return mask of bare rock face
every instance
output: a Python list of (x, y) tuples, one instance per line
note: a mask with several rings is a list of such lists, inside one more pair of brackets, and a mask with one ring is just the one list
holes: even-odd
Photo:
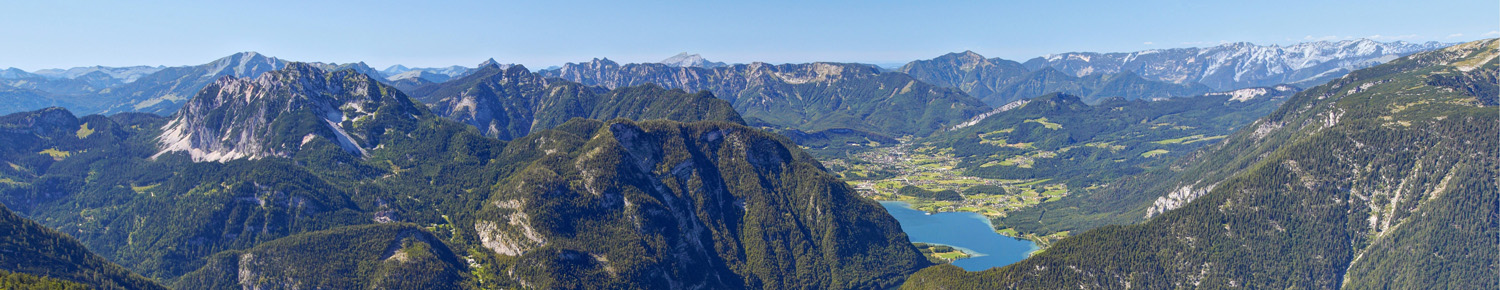
[(1292, 84), (1303, 87), (1315, 86), (1355, 70), (1380, 64), (1405, 55), (1442, 48), (1450, 45), (1436, 42), (1419, 43), (1395, 42), (1383, 43), (1365, 39), (1332, 42), (1324, 41), (1303, 43), (1287, 46), (1271, 45), (1265, 46), (1248, 43), (1228, 43), (1212, 47), (1151, 50), (1123, 53), (1102, 53), (1080, 52), (1046, 55), (1025, 62), (1025, 66), (1031, 69), (1050, 67), (1078, 76), (1099, 73), (1112, 73), (1132, 71), (1148, 79), (1178, 83), (1199, 82), (1221, 91), (1247, 87), (1268, 86), (1279, 84)]
[(715, 62), (709, 61), (697, 54), (691, 54), (684, 52), (665, 59), (659, 63), (677, 67), (701, 67), (710, 68), (727, 66), (727, 64), (720, 62)]
[(378, 83), (374, 78), (350, 70), (327, 72), (308, 64), (292, 63), (284, 69), (269, 72), (257, 78), (242, 78), (224, 77), (206, 87), (163, 126), (159, 141), (160, 151), (156, 156), (177, 152), (187, 153), (195, 161), (224, 161), (243, 158), (255, 159), (272, 156), (288, 156), (315, 142), (328, 142), (352, 154), (362, 156), (375, 147), (381, 130), (371, 130), (377, 114), (388, 114), (411, 119), (427, 113), (395, 89)]

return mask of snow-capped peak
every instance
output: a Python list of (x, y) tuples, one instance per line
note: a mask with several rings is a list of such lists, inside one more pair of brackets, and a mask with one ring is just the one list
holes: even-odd
[(1123, 53), (1104, 53), (1079, 52), (1047, 55), (1026, 62), (1030, 68), (1052, 67), (1076, 76), (1097, 73), (1109, 73), (1133, 71), (1146, 79), (1179, 83), (1198, 82), (1220, 90), (1250, 87), (1267, 87), (1285, 83), (1301, 86), (1317, 85), (1350, 71), (1383, 63), (1408, 54), (1440, 48), (1448, 45), (1435, 42), (1420, 43), (1394, 42), (1384, 43), (1367, 39), (1308, 42), (1284, 46), (1278, 45), (1258, 45), (1247, 42), (1224, 43), (1213, 47), (1154, 50)]

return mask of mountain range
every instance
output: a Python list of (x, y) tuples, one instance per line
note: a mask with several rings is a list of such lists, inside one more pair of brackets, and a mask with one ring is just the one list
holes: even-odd
[(996, 58), (986, 58), (969, 50), (961, 53), (951, 53), (929, 60), (912, 61), (896, 70), (908, 74), (917, 79), (940, 86), (955, 88), (982, 100), (992, 106), (999, 106), (1019, 100), (1032, 98), (1046, 93), (1057, 92), (1083, 97), (1086, 102), (1096, 102), (1105, 98), (1118, 97), (1129, 99), (1144, 99), (1192, 96), (1212, 91), (1212, 89), (1197, 83), (1180, 84), (1147, 80), (1130, 71), (1107, 74), (1094, 74), (1074, 76), (1046, 66), (1032, 71), (1018, 62)]
[(835, 129), (848, 129), (891, 136), (926, 135), (988, 110), (985, 104), (961, 92), (928, 84), (901, 73), (889, 73), (871, 65), (842, 63), (769, 64), (763, 63), (739, 64), (722, 67), (684, 67), (647, 63), (621, 65), (607, 59), (595, 59), (587, 63), (570, 63), (556, 70), (540, 71), (542, 75), (609, 88), (633, 86), (647, 83), (689, 91), (708, 91), (732, 104), (750, 125), (811, 132)]
[[(1142, 98), (1182, 97), (1249, 87), (1267, 87), (1285, 83), (1300, 86), (1315, 85), (1353, 69), (1370, 66), (1399, 56), (1444, 46), (1438, 43), (1384, 43), (1360, 40), (1337, 42), (1313, 42), (1281, 47), (1236, 43), (1207, 48), (1187, 48), (1121, 53), (1064, 53), (1035, 58), (1023, 64), (1001, 59), (986, 59), (972, 52), (949, 54), (930, 60), (914, 61), (896, 70), (924, 83), (957, 89), (994, 106), (1053, 92), (1068, 93), (1092, 103), (1107, 97)], [(249, 77), (284, 66), (287, 61), (246, 51), (202, 65), (178, 67), (84, 67), (27, 72), (12, 68), (0, 72), (0, 99), (8, 100), (6, 112), (33, 110), (48, 106), (65, 106), (86, 113), (149, 112), (163, 115), (171, 113), (204, 86), (222, 76)], [(879, 68), (860, 68), (853, 64), (735, 65), (709, 61), (696, 54), (683, 53), (663, 60), (659, 69), (650, 64), (619, 65), (604, 59), (539, 72), (546, 76), (611, 88), (652, 83), (668, 88), (711, 91), (741, 108), (738, 94), (745, 91), (775, 100), (784, 95), (826, 95), (814, 101), (825, 104), (792, 104), (802, 110), (828, 110), (845, 99), (831, 96), (848, 95), (860, 85), (836, 84), (816, 92), (786, 92), (793, 89), (766, 79), (764, 72), (773, 71), (782, 74), (819, 67), (838, 66), (847, 71), (873, 70), (851, 76), (881, 75)], [(896, 136), (927, 133), (931, 130), (892, 130), (891, 126), (846, 121), (851, 118), (867, 118), (860, 111), (823, 116), (807, 112), (782, 113), (786, 109), (771, 105), (768, 109), (741, 112), (753, 123), (810, 131), (843, 128)], [(479, 69), (457, 66), (434, 68), (409, 68), (398, 64), (379, 71), (361, 63), (342, 64), (312, 63), (326, 70), (350, 68), (407, 91), (460, 78)], [(938, 114), (918, 125), (924, 127), (945, 123), (948, 116)], [(749, 66), (779, 68), (757, 72), (736, 68)], [(724, 73), (686, 73), (700, 68)], [(636, 70), (628, 72), (609, 72), (616, 67)], [(797, 76), (787, 84), (801, 84)], [(684, 72), (673, 76), (673, 70)]]
[(700, 54), (690, 54), (686, 52), (683, 52), (658, 62), (659, 63), (677, 67), (698, 67), (711, 68), (728, 66), (726, 63), (720, 62), (712, 62), (705, 59)]
[(1362, 39), (1336, 42), (1307, 42), (1283, 47), (1278, 45), (1262, 46), (1240, 42), (1204, 48), (1182, 48), (1121, 53), (1079, 52), (1047, 55), (1029, 60), (1024, 63), (997, 58), (986, 58), (971, 51), (947, 54), (934, 59), (914, 61), (896, 69), (924, 81), (941, 86), (957, 88), (994, 106), (1053, 92), (1059, 92), (1082, 97), (1087, 102), (1093, 103), (1105, 98), (1147, 99), (1192, 96), (1210, 92), (1282, 85), (1305, 87), (1319, 85), (1353, 70), (1380, 64), (1405, 55), (1444, 47), (1449, 45), (1435, 42), (1416, 44), (1401, 42), (1383, 43)]
[[(64, 106), (82, 112), (111, 114), (122, 112), (145, 112), (165, 115), (173, 113), (201, 89), (223, 77), (256, 77), (263, 73), (285, 67), (288, 61), (252, 52), (243, 52), (228, 56), (203, 65), (174, 67), (86, 67), (63, 70), (45, 70), (29, 73), (13, 68), (0, 73), (0, 98), (14, 101), (7, 112), (33, 110), (48, 106)], [(361, 62), (343, 64), (323, 63), (308, 63), (329, 71), (349, 69), (374, 77), (379, 82), (396, 83), (401, 79), (388, 80), (381, 72)]]
[[(165, 66), (140, 66), (118, 67), (91, 66), (87, 67), (77, 67), (66, 69), (44, 69), (33, 72), (34, 74), (53, 79), (71, 79), (97, 72), (103, 73), (123, 83), (133, 82), (142, 76), (156, 72), (166, 68)], [(0, 78), (10, 78), (1, 73), (0, 73)]]
[[(711, 116), (661, 112), (690, 99), (733, 111), (712, 96), (648, 87), (624, 88), (578, 101), (601, 105), (592, 110), (560, 110), (586, 117), (625, 115), (602, 104), (634, 110), (638, 119), (677, 118), (681, 121), (616, 119), (608, 121), (552, 116), (566, 121), (549, 130), (533, 129), (509, 142), (484, 136), (477, 128), (441, 117), (400, 91), (356, 70), (325, 71), (315, 64), (291, 63), (253, 78), (224, 77), (208, 85), (169, 118), (133, 113), (76, 117), (61, 108), (6, 115), (0, 151), (12, 166), (0, 169), (5, 181), (3, 203), (50, 227), (72, 235), (94, 253), (178, 288), (386, 288), (409, 289), (489, 287), (573, 288), (604, 285), (633, 285), (639, 288), (882, 288), (896, 286), (909, 274), (929, 264), (876, 202), (864, 199), (785, 138)], [(489, 67), (469, 80), (503, 87), (527, 73), (523, 67)], [(676, 106), (693, 114), (705, 108)]]
[[(808, 147), (831, 169), (875, 199), (904, 201), (916, 209), (931, 212), (963, 211), (984, 215), (994, 229), (1009, 236), (1022, 237), (1045, 247), (1048, 243), (1113, 220), (1077, 210), (1107, 204), (1096, 200), (1083, 201), (1069, 197), (1114, 188), (1118, 179), (1166, 168), (1178, 159), (1217, 142), (1272, 111), (1299, 90), (1289, 85), (1156, 100), (1128, 100), (1116, 97), (1089, 104), (1080, 97), (1058, 93), (1012, 102), (927, 137), (902, 140), (827, 138), (850, 144), (842, 147), (825, 147), (826, 141), (803, 137), (798, 143)], [(936, 195), (932, 192), (951, 192), (951, 195)], [(798, 134), (788, 134), (798, 141)]]
[(533, 73), (523, 66), (502, 66), (487, 62), (465, 77), (452, 81), (411, 90), (414, 99), (428, 104), (437, 115), (478, 127), (487, 136), (508, 140), (557, 126), (575, 117), (603, 120), (619, 118), (636, 119), (712, 120), (745, 124), (739, 114), (726, 102), (706, 93), (690, 94), (681, 90), (669, 90), (650, 84), (611, 90), (600, 87), (593, 87), (558, 79), (548, 79)]
[(132, 112), (144, 112), (166, 115), (175, 111), (207, 85), (225, 76), (236, 77), (255, 77), (265, 72), (282, 68), (286, 62), (282, 60), (251, 52), (235, 54), (203, 65), (182, 67), (169, 67), (156, 72), (142, 76), (134, 82), (127, 83), (98, 92), (93, 98), (85, 98), (89, 95), (78, 95), (69, 105), (83, 111), (105, 113)]
[[(0, 70), (0, 96), (14, 112), (0, 119), (0, 286), (119, 289), (546, 289), (902, 289), (1429, 288), (1481, 289), (1497, 283), (1500, 195), (1493, 178), (1499, 175), (1500, 39), (1444, 46), (1360, 42), (1289, 48), (1210, 49), (1161, 56), (1186, 62), (1225, 61), (1212, 73), (1139, 54), (1110, 71), (1109, 55), (1069, 54), (1036, 66), (964, 52), (910, 63), (895, 71), (853, 63), (722, 64), (684, 53), (658, 63), (618, 64), (603, 58), (540, 71), (489, 60), (474, 67), (373, 69), (365, 63), (303, 63), (243, 52), (199, 66), (80, 69), (74, 78)], [(892, 174), (857, 172), (864, 165), (833, 159), (872, 155), (885, 159), (913, 159), (919, 169), (962, 177), (963, 192), (906, 186), (901, 191), (967, 207), (979, 197), (1030, 204), (987, 214), (1002, 231), (1060, 238), (1019, 263), (978, 272), (934, 263), (913, 245), (896, 220), (850, 181)], [(1321, 63), (1269, 74), (1276, 58)], [(1229, 82), (1219, 72), (1231, 66), (1244, 69)], [(1284, 84), (1240, 86), (1289, 79), (1308, 88)], [(1340, 76), (1317, 81), (1316, 69)], [(902, 180), (943, 184), (904, 174)]]
[[(1061, 284), (1087, 289), (1144, 288), (1347, 288), (1356, 289), (1419, 288), (1478, 289), (1497, 285), (1495, 240), (1500, 234), (1495, 225), (1499, 197), (1494, 176), (1500, 176), (1495, 101), (1493, 77), (1497, 72), (1500, 41), (1489, 39), (1411, 55), (1361, 70), (1296, 94), (1273, 112), (1218, 143), (1153, 174), (1130, 177), (1107, 190), (1069, 197), (1082, 200), (1074, 205), (1134, 212), (1140, 224), (1103, 226), (1065, 239), (1020, 263), (975, 273), (944, 265), (926, 269), (909, 279), (905, 289), (1002, 288), (1047, 288)], [(1090, 215), (1108, 215), (1108, 209)]]
[[(410, 68), (400, 65), (394, 65), (380, 71), (381, 74), (388, 77), (393, 80), (401, 79), (416, 75), (421, 75), (428, 77), (427, 80), (437, 83), (444, 82), (449, 79), (458, 78), (468, 74), (473, 69), (461, 66), (457, 66), (424, 68)], [(407, 75), (405, 74), (419, 72), (414, 74)]]
[(1212, 47), (1163, 49), (1116, 53), (1075, 52), (1046, 55), (1028, 60), (1023, 65), (1031, 71), (1049, 67), (1067, 74), (1079, 77), (1096, 74), (1109, 74), (1130, 71), (1150, 80), (1182, 84), (1197, 83), (1205, 85), (1216, 91), (1225, 91), (1248, 87), (1261, 87), (1287, 84), (1302, 87), (1316, 86), (1355, 70), (1380, 64), (1405, 55), (1442, 48), (1453, 44), (1436, 42), (1414, 43), (1399, 41), (1383, 43), (1367, 39), (1332, 41), (1323, 41), (1300, 43), (1286, 46), (1274, 45), (1257, 45), (1245, 42), (1226, 43)]

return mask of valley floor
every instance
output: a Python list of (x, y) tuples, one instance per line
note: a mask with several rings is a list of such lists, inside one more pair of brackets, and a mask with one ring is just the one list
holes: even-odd
[[(836, 156), (824, 153), (819, 157), (825, 165), (839, 174), (863, 196), (880, 201), (901, 201), (909, 203), (915, 209), (930, 212), (974, 212), (988, 217), (994, 225), (997, 233), (1033, 241), (1044, 248), (1052, 242), (1067, 236), (1067, 232), (1044, 236), (1028, 233), (1022, 233), (1001, 224), (999, 219), (1016, 210), (1046, 202), (1056, 201), (1069, 194), (1070, 190), (1067, 185), (1047, 179), (994, 179), (966, 176), (963, 169), (956, 167), (960, 160), (944, 149), (914, 146), (910, 139), (904, 137), (898, 145), (880, 146)], [(962, 198), (957, 200), (902, 194), (902, 187), (913, 186), (932, 192), (950, 190), (961, 193)], [(998, 187), (1004, 191), (987, 190)]]

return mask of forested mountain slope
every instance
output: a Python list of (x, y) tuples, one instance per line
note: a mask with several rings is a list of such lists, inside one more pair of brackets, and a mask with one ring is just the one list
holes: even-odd
[[(147, 114), (77, 117), (59, 108), (0, 117), (6, 132), (0, 146), (0, 177), (5, 180), (0, 201), (43, 224), (74, 236), (90, 250), (146, 276), (184, 287), (344, 287), (369, 286), (410, 289), (462, 287), (621, 288), (771, 288), (857, 289), (895, 286), (927, 263), (878, 204), (863, 198), (784, 138), (730, 122), (604, 121), (577, 119), (509, 142), (487, 137), (473, 127), (436, 116), (403, 93), (353, 70), (328, 72), (311, 65), (293, 63), (253, 79), (224, 78), (210, 85), (169, 119)], [(704, 99), (708, 96), (648, 88), (626, 88), (602, 102), (632, 108), (632, 96), (664, 103)], [(413, 281), (424, 268), (443, 275)], [(586, 112), (594, 116), (614, 115), (602, 106)], [(330, 246), (330, 240), (370, 242), (365, 244)], [(231, 274), (255, 273), (253, 280), (228, 279)], [(357, 227), (394, 222), (420, 226)], [(309, 264), (307, 257), (326, 257), (324, 264)], [(391, 262), (396, 253), (407, 253), (409, 260)], [(668, 113), (660, 118), (697, 117)]]
[(1494, 95), (1500, 42), (1492, 38), (1413, 55), (1359, 71), (1295, 95), (1274, 112), (1168, 174), (1144, 176), (1134, 184), (1157, 184), (1180, 189), (1172, 194), (1154, 190), (1136, 194), (1160, 196), (1151, 219), (1142, 224), (1104, 227), (1065, 239), (1021, 263), (971, 274), (950, 266), (931, 267), (911, 277), (904, 288), (1055, 288), (1059, 286), (1101, 289), (1131, 288), (1226, 287), (1267, 288), (1426, 288), (1481, 289), (1497, 286), (1495, 241), (1499, 239), (1496, 176), (1500, 176), (1500, 123)]
[(376, 224), (344, 227), (295, 235), (263, 243), (247, 250), (223, 252), (210, 257), (204, 267), (187, 274), (173, 286), (177, 289), (468, 289), (468, 265), (438, 238), (412, 224)]
[(651, 121), (637, 123), (621, 120), (606, 122), (580, 120), (512, 142), (505, 155), (535, 156), (534, 162), (499, 183), (471, 223), (479, 243), (505, 259), (516, 259), (511, 271), (531, 275), (515, 278), (520, 285), (569, 288), (614, 285), (630, 288), (813, 288), (862, 289), (895, 286), (908, 273), (925, 266), (927, 262), (909, 243), (894, 220), (874, 202), (861, 197), (784, 138), (739, 125), (714, 122), (686, 123)]
[(1116, 177), (1158, 167), (1205, 144), (1210, 144), (1238, 128), (1269, 112), (1297, 90), (1291, 87), (1245, 89), (1251, 92), (1218, 94), (1153, 101), (1110, 99), (1095, 105), (1086, 104), (1078, 96), (1051, 94), (1017, 102), (1014, 109), (994, 112), (981, 119), (917, 141), (924, 146), (933, 146), (934, 150), (949, 150), (962, 160), (958, 165), (967, 175), (990, 178), (1011, 179), (1050, 178), (1079, 188), (1106, 183)]
[[(1144, 212), (1126, 217), (1099, 216), (1077, 209), (1112, 203), (1075, 197), (1096, 196), (1094, 192), (1113, 190), (1119, 178), (1165, 169), (1178, 158), (1220, 141), (1273, 110), (1299, 89), (1286, 85), (1149, 101), (1113, 98), (1091, 105), (1076, 96), (1055, 93), (1010, 103), (929, 137), (907, 141), (895, 146), (879, 147), (865, 151), (816, 149), (822, 162), (873, 198), (901, 200), (922, 211), (967, 211), (985, 215), (996, 230), (1007, 235), (1027, 238), (1042, 245), (1107, 221), (1126, 223), (1141, 220)], [(908, 193), (936, 192), (949, 191), (961, 193), (963, 197), (938, 199)], [(927, 191), (906, 191), (905, 187), (918, 187)], [(852, 144), (865, 144), (869, 141), (850, 139)]]
[(12, 87), (8, 85), (0, 84), (0, 112), (18, 112), (34, 110), (62, 105), (64, 105), (64, 101), (59, 99), (55, 95), (38, 90)]
[(16, 215), (0, 204), (0, 254), (0, 287), (6, 289), (30, 289), (25, 287), (34, 286), (38, 287), (49, 286), (71, 289), (81, 286), (97, 289), (166, 289), (152, 281), (130, 272), (124, 268), (88, 251), (82, 244), (68, 236)]
[(22, 273), (18, 273), (0, 270), (0, 289), (35, 290), (82, 290), (91, 289), (88, 285), (64, 280)]

